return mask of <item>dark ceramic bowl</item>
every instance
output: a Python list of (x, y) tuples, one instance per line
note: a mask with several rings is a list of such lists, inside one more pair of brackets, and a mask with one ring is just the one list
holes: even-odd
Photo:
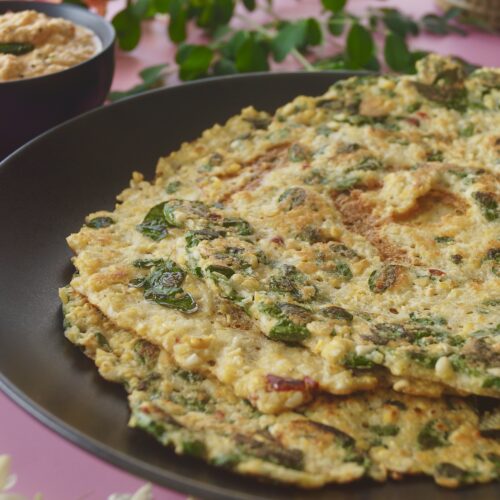
[(18, 11), (30, 9), (42, 12), (51, 17), (61, 17), (92, 30), (100, 40), (102, 45), (101, 50), (92, 58), (66, 70), (48, 75), (15, 81), (0, 82), (0, 160), (26, 142), (42, 132), (68, 119), (103, 104), (110, 87), (114, 71), (114, 47), (115, 33), (112, 25), (102, 18), (80, 7), (67, 4), (52, 4), (37, 2), (15, 1), (0, 1), (0, 15), (8, 11)]

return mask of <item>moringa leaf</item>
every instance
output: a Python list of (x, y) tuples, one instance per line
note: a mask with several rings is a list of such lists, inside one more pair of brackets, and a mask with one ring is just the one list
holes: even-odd
[(179, 49), (176, 56), (176, 61), (180, 67), (180, 78), (183, 80), (193, 80), (201, 77), (207, 74), (209, 68), (214, 54), (212, 49), (206, 46), (184, 44)]
[(373, 55), (374, 51), (374, 44), (372, 35), (366, 28), (357, 23), (354, 23), (348, 33), (346, 49), (347, 59), (349, 66), (355, 69), (364, 67), (369, 62)]
[(440, 35), (446, 35), (452, 33), (456, 33), (465, 36), (467, 35), (466, 31), (453, 24), (448, 23), (461, 12), (451, 9), (452, 11), (448, 16), (448, 12), (441, 16), (434, 14), (427, 14), (422, 17), (421, 22), (422, 25), (425, 30), (430, 33)]
[(165, 188), (166, 193), (169, 194), (173, 194), (178, 191), (182, 184), (181, 181), (177, 180), (177, 181), (170, 182)]
[(122, 99), (153, 89), (162, 85), (165, 75), (165, 71), (168, 66), (167, 64), (162, 64), (144, 68), (139, 74), (142, 80), (142, 83), (136, 85), (126, 91), (113, 91), (109, 93), (108, 98), (111, 102), (116, 102)]
[(159, 305), (170, 308), (179, 310), (188, 314), (196, 312), (198, 309), (196, 302), (190, 293), (185, 292), (181, 289), (176, 289), (169, 293), (156, 293), (153, 291), (145, 291), (144, 296), (147, 300), (153, 301)]
[(392, 8), (382, 9), (383, 15), (382, 20), (384, 24), (389, 31), (398, 35), (404, 39), (408, 35), (413, 35), (415, 36), (419, 34), (419, 28), (417, 23), (411, 18), (403, 14), (396, 9)]
[(321, 0), (321, 2), (325, 10), (330, 11), (334, 13), (337, 13), (343, 10), (347, 2), (347, 0)]
[(139, 19), (144, 19), (148, 17), (148, 13), (152, 12), (151, 11), (150, 8), (151, 8), (152, 4), (151, 0), (138, 0), (134, 3), (132, 3), (130, 7), (134, 15)]
[(341, 12), (333, 13), (330, 17), (328, 21), (328, 29), (331, 34), (335, 36), (340, 36), (343, 32), (345, 27), (346, 19), (345, 14)]
[(236, 52), (235, 63), (236, 67), (239, 72), (250, 72), (265, 71), (269, 70), (268, 56), (269, 54), (269, 48), (263, 41), (258, 39), (255, 33), (250, 33), (248, 38), (243, 42)]
[(369, 288), (373, 293), (382, 293), (393, 286), (396, 282), (398, 275), (398, 271), (400, 266), (393, 264), (389, 264), (378, 270), (375, 270), (370, 274), (368, 282)]
[(30, 43), (12, 42), (6, 43), (0, 43), (0, 53), (4, 54), (21, 55), (28, 53), (34, 50), (34, 45)]
[(242, 30), (235, 32), (229, 40), (220, 49), (221, 54), (226, 58), (234, 61), (236, 57), (237, 52), (241, 46), (250, 36), (250, 32)]
[(248, 11), (254, 11), (256, 7), (256, 0), (243, 0), (243, 3), (245, 7)]
[(281, 319), (272, 328), (269, 333), (269, 339), (279, 341), (290, 343), (299, 343), (309, 337), (310, 337), (310, 333), (308, 329), (304, 326), (300, 325), (294, 323), (288, 319)]
[(251, 225), (246, 220), (239, 218), (225, 218), (222, 223), (222, 226), (228, 228), (234, 228), (237, 234), (244, 236), (252, 235), (254, 231)]
[(145, 277), (135, 279), (130, 282), (130, 286), (143, 289), (144, 297), (147, 300), (152, 301), (162, 306), (179, 310), (186, 313), (193, 313), (197, 311), (198, 307), (193, 297), (182, 289), (181, 286), (185, 278), (186, 274), (174, 261), (169, 260), (165, 261), (160, 259), (151, 261), (151, 266), (144, 261), (134, 261), (134, 267), (150, 268), (150, 273)]
[(208, 266), (207, 265), (206, 271), (210, 276), (214, 273), (223, 276), (228, 279), (235, 274), (235, 271), (231, 268), (227, 266), (213, 264)]
[(99, 217), (96, 217), (88, 221), (85, 225), (90, 228), (97, 229), (104, 228), (109, 226), (115, 223), (113, 219), (111, 217), (107, 216), (103, 216)]
[(201, 241), (208, 240), (213, 240), (226, 235), (226, 233), (222, 231), (218, 231), (210, 229), (203, 229), (199, 230), (187, 231), (185, 238), (187, 248), (191, 248), (197, 246)]
[(184, 0), (170, 0), (168, 11), (170, 16), (168, 27), (169, 38), (174, 42), (177, 43), (183, 42), (186, 38), (186, 26), (188, 18)]
[(291, 187), (282, 192), (278, 198), (278, 203), (283, 203), (287, 211), (289, 211), (295, 208), (304, 204), (307, 196), (306, 192), (303, 188), (299, 187)]
[(409, 73), (413, 71), (414, 69), (412, 62), (412, 58), (404, 38), (398, 34), (390, 33), (386, 36), (384, 48), (384, 56), (387, 63), (390, 68), (398, 72)]
[(153, 0), (153, 4), (155, 9), (156, 9), (157, 13), (161, 13), (165, 14), (168, 13), (171, 0)]
[(100, 332), (96, 332), (94, 335), (96, 341), (99, 348), (107, 352), (111, 352), (111, 347), (108, 341), (104, 335)]
[(500, 212), (497, 201), (494, 194), (489, 192), (481, 192), (477, 191), (477, 192), (472, 193), (472, 198), (475, 200), (484, 216), (488, 221), (493, 221), (499, 218)]
[(467, 91), (463, 82), (464, 75), (463, 68), (453, 68), (455, 69), (446, 70), (437, 75), (433, 84), (426, 84), (417, 81), (413, 83), (420, 95), (426, 98), (450, 109), (454, 109), (460, 112), (464, 112), (467, 108)]
[(388, 424), (384, 425), (374, 425), (369, 427), (371, 431), (380, 436), (395, 436), (399, 434), (400, 428), (397, 426), (393, 424)]
[(364, 356), (355, 354), (354, 352), (349, 352), (345, 357), (342, 364), (348, 368), (355, 369), (369, 369), (373, 368), (374, 364), (371, 360)]
[(166, 202), (158, 204), (151, 208), (144, 218), (143, 222), (136, 226), (136, 229), (143, 234), (156, 241), (163, 239), (167, 236), (168, 232), (167, 225), (164, 215), (164, 207)]
[(222, 58), (218, 61), (217, 61), (213, 68), (214, 75), (227, 75), (234, 74), (238, 72), (234, 62), (226, 58)]
[(336, 306), (328, 306), (323, 308), (320, 312), (325, 316), (329, 318), (335, 319), (344, 320), (350, 323), (353, 319), (353, 315), (343, 308)]
[(117, 13), (112, 20), (112, 23), (116, 31), (119, 45), (122, 50), (129, 51), (133, 50), (138, 45), (141, 35), (141, 30), (140, 19), (136, 16), (131, 8), (127, 6), (127, 8)]
[(341, 261), (336, 261), (335, 266), (331, 271), (334, 275), (344, 279), (345, 281), (349, 281), (352, 279), (353, 275), (351, 270), (349, 266), (345, 263)]
[(441, 447), (447, 445), (447, 432), (437, 427), (437, 423), (436, 420), (430, 420), (420, 431), (417, 438), (419, 445), (422, 450), (426, 450), (433, 449), (437, 447)]
[(212, 33), (220, 27), (228, 24), (232, 17), (234, 12), (235, 4), (235, 0), (206, 0), (201, 2), (193, 2), (198, 13), (196, 20), (196, 24), (201, 27)]
[(309, 46), (315, 46), (321, 44), (323, 40), (323, 34), (320, 25), (316, 19), (312, 18), (308, 18), (292, 22), (287, 22), (283, 24), (277, 35), (271, 42), (271, 48), (274, 58), (278, 62), (282, 62), (290, 52), (295, 49), (302, 50)]
[(284, 60), (291, 50), (301, 46), (305, 43), (307, 30), (307, 25), (305, 20), (301, 20), (294, 22), (286, 23), (283, 28), (279, 31), (277, 36), (271, 41), (271, 51), (272, 49), (274, 59), (278, 62), (280, 62)]
[(206, 448), (205, 444), (201, 441), (197, 440), (193, 440), (191, 441), (184, 441), (182, 444), (182, 451), (184, 454), (200, 458), (206, 454)]
[(131, 264), (135, 267), (140, 268), (144, 268), (146, 269), (159, 266), (165, 263), (166, 262), (162, 259), (137, 259)]
[(311, 46), (315, 46), (320, 45), (323, 41), (323, 33), (321, 27), (319, 23), (316, 19), (312, 18), (308, 18), (306, 21), (306, 34), (305, 45)]

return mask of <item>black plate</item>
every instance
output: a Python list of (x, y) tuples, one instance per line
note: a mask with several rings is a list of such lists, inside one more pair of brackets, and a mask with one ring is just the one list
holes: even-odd
[(157, 158), (178, 147), (182, 141), (194, 139), (202, 130), (235, 114), (243, 107), (251, 104), (260, 109), (272, 110), (299, 94), (319, 94), (344, 74), (308, 74), (295, 73), (239, 76), (205, 81), (154, 92), (86, 114), (37, 138), (3, 162), (0, 167), (0, 273), (2, 287), (0, 293), (0, 386), (16, 402), (51, 428), (85, 449), (117, 465), (160, 484), (206, 498), (359, 499), (376, 500), (433, 498), (488, 499), (500, 498), (498, 485), (477, 486), (455, 493), (438, 488), (430, 479), (417, 478), (380, 485), (368, 481), (348, 486), (334, 486), (311, 492), (266, 484), (216, 469), (194, 459), (176, 456), (140, 431), (128, 429), (126, 425), (128, 414), (124, 389), (100, 379), (92, 363), (64, 339), (57, 289), (69, 281), (72, 270), (65, 236), (79, 229), (86, 214), (97, 209), (112, 209), (114, 198), (127, 184), (133, 170), (137, 169), (152, 177)]

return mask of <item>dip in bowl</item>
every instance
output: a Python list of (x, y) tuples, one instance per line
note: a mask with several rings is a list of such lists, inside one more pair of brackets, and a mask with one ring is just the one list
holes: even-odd
[(110, 87), (114, 70), (114, 29), (106, 20), (80, 7), (72, 5), (17, 1), (0, 1), (0, 159), (40, 133), (68, 119), (103, 104)]

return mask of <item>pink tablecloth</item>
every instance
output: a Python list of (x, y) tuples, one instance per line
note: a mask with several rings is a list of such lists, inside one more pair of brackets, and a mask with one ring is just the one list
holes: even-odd
[[(117, 469), (77, 448), (45, 428), (13, 404), (7, 397), (0, 393), (0, 455), (5, 453), (12, 456), (12, 468), (19, 478), (14, 490), (31, 498), (37, 492), (43, 492), (45, 500), (65, 500), (82, 499), (91, 500), (106, 499), (112, 492), (132, 492), (139, 488), (145, 481)], [(116, 89), (125, 89), (138, 82), (137, 73), (142, 67), (171, 61), (174, 53), (173, 47), (167, 43), (164, 20), (146, 23), (144, 27), (144, 36), (139, 47), (131, 53), (118, 53), (116, 76), (112, 86)], [(465, 38), (455, 35), (443, 37), (421, 36), (412, 43), (420, 48), (460, 56), (479, 65), (500, 66), (500, 37), (474, 32)], [(407, 0), (403, 2), (392, 1), (382, 2), (374, 0), (350, 0), (350, 10), (360, 12), (368, 5), (397, 5), (407, 13), (417, 16), (433, 10), (433, 0)], [(275, 0), (276, 9), (285, 16), (292, 18), (298, 16), (320, 14), (320, 0)], [(155, 500), (177, 500), (186, 497), (163, 488), (154, 487)]]

